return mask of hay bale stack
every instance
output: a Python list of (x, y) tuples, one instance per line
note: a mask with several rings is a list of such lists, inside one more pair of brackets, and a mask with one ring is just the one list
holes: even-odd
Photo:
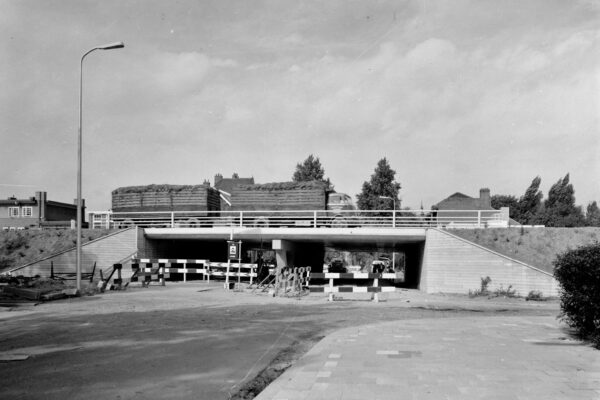
[(282, 182), (262, 184), (247, 185), (239, 184), (234, 187), (231, 194), (232, 210), (244, 211), (257, 210), (324, 210), (326, 206), (328, 187), (325, 183), (316, 181), (308, 182)]
[(112, 211), (117, 212), (171, 211), (216, 211), (220, 209), (219, 192), (207, 185), (153, 185), (121, 187), (112, 192)]

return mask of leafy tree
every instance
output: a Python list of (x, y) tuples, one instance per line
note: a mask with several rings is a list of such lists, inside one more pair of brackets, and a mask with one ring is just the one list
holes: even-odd
[(561, 317), (568, 325), (576, 329), (580, 336), (591, 340), (597, 348), (600, 348), (600, 243), (597, 242), (593, 244), (579, 247), (574, 250), (570, 250), (558, 255), (554, 263), (554, 275), (560, 284), (561, 288), (560, 293)]
[(328, 177), (326, 180), (324, 177), (324, 170), (322, 166), (318, 157), (314, 157), (311, 153), (304, 161), (301, 165), (299, 162), (296, 166), (296, 169), (293, 175), (292, 180), (296, 182), (311, 181), (319, 181), (327, 183), (329, 187), (331, 187), (331, 183)]
[(515, 211), (514, 219), (523, 224), (534, 224), (541, 206), (541, 202), (543, 195), (539, 189), (541, 182), (541, 178), (537, 175), (533, 180), (523, 196), (518, 200), (518, 204)]
[(491, 207), (495, 209), (499, 209), (503, 207), (509, 207), (510, 218), (514, 218), (518, 213), (518, 200), (515, 196), (509, 195), (493, 195), (491, 198)]
[(558, 180), (550, 189), (548, 193), (548, 197), (544, 203), (544, 212), (540, 215), (539, 220), (547, 226), (554, 227), (574, 227), (584, 225), (585, 221), (581, 208), (575, 205), (574, 189), (572, 184), (569, 181), (569, 174), (567, 173), (564, 178)]
[(358, 202), (357, 203), (359, 209), (366, 210), (389, 210), (392, 206), (390, 199), (383, 199), (379, 196), (389, 197), (395, 200), (396, 209), (400, 209), (400, 202), (398, 195), (401, 185), (395, 181), (395, 176), (396, 172), (391, 168), (385, 157), (379, 161), (369, 182), (364, 181), (361, 193), (357, 195)]
[(587, 226), (589, 226), (600, 227), (600, 210), (598, 206), (596, 201), (592, 201), (594, 202), (589, 203), (586, 210), (586, 218), (585, 216), (586, 221), (585, 221)]

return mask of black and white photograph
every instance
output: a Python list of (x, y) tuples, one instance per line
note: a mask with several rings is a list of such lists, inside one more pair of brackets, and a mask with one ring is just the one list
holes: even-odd
[(600, 1), (596, 0), (0, 0), (0, 325), (0, 399), (404, 400), (483, 399), (487, 400), (600, 399)]

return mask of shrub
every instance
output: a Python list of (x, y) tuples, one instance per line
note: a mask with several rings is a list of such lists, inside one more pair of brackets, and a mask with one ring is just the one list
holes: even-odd
[(527, 300), (525, 301), (545, 301), (548, 299), (544, 297), (542, 292), (540, 291), (533, 290), (529, 292), (525, 299)]
[(591, 340), (597, 348), (600, 348), (600, 243), (596, 242), (590, 245), (582, 246), (574, 250), (569, 250), (559, 255), (554, 262), (554, 274), (561, 286), (560, 296), (561, 308), (561, 319), (571, 327), (576, 329), (580, 337)]
[(501, 284), (500, 287), (494, 291), (494, 295), (497, 297), (517, 297), (516, 290), (512, 289), (512, 285), (509, 285), (505, 290)]
[(489, 293), (488, 286), (491, 281), (491, 279), (488, 275), (486, 278), (481, 278), (481, 285), (479, 290), (477, 290), (473, 291), (469, 290), (469, 295), (470, 297), (483, 296), (487, 296)]

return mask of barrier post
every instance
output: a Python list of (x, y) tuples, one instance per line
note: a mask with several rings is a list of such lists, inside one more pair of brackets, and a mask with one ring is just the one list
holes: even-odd
[(184, 263), (183, 266), (184, 271), (183, 273), (184, 283), (187, 282), (187, 263)]
[(333, 283), (334, 279), (332, 278), (330, 278), (329, 281), (329, 298), (328, 300), (332, 302), (333, 302), (333, 297), (334, 299), (333, 292), (333, 287), (334, 287)]
[[(164, 264), (159, 264), (159, 281), (161, 286), (166, 286), (165, 281), (165, 264), (163, 263)], [(162, 269), (162, 273), (161, 275), (161, 271)]]
[[(379, 292), (375, 291), (374, 294), (373, 298), (374, 302), (378, 303), (379, 301)], [(379, 279), (375, 277), (373, 285), (374, 288), (378, 288), (379, 287), (378, 282)]]
[(292, 291), (295, 292), (297, 291), (297, 278), (298, 268), (293, 268), (292, 285)]
[(205, 276), (208, 284), (209, 282), (210, 284), (210, 266), (208, 262), (207, 262), (204, 267), (205, 267), (205, 272), (206, 270)]

